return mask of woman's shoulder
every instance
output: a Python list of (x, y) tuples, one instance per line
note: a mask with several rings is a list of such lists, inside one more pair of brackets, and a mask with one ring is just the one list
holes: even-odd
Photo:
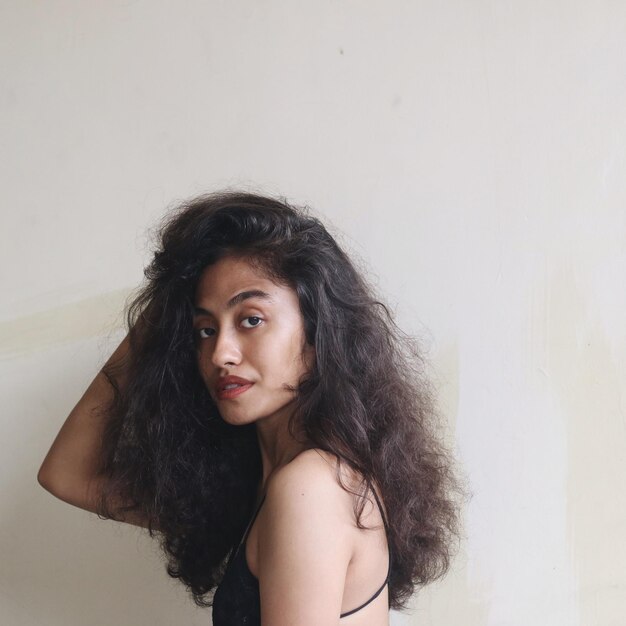
[[(301, 452), (288, 463), (275, 470), (265, 486), (265, 503), (263, 508), (278, 509), (286, 514), (296, 509), (310, 513), (317, 511), (318, 517), (322, 511), (326, 517), (333, 518), (338, 525), (352, 526), (354, 497), (350, 491), (355, 491), (356, 475), (333, 454), (317, 448), (311, 448)], [(350, 490), (343, 489), (337, 476), (341, 476), (341, 483)]]
[(324, 502), (326, 507), (333, 506), (343, 521), (350, 522), (352, 528), (356, 527), (355, 511), (358, 506), (360, 496), (364, 497), (362, 521), (369, 525), (377, 526), (383, 523), (382, 512), (387, 517), (387, 512), (384, 502), (384, 498), (377, 480), (373, 480), (370, 488), (366, 488), (361, 474), (333, 453), (317, 448), (311, 448), (300, 453), (289, 463), (281, 467), (276, 476), (277, 480), (274, 486), (274, 492), (280, 490), (284, 498), (302, 496), (302, 490), (315, 491), (320, 502)]
[(255, 576), (259, 576), (259, 563), (290, 554), (289, 550), (285, 551), (285, 546), (298, 546), (298, 559), (308, 560), (317, 558), (323, 553), (331, 552), (327, 559), (337, 559), (336, 567), (344, 568), (351, 558), (354, 544), (351, 501), (345, 497), (350, 495), (343, 491), (335, 476), (336, 459), (331, 454), (315, 449), (308, 449), (300, 453), (289, 462), (275, 470), (266, 482), (263, 502), (249, 535), (247, 556), (250, 570)]
[(266, 488), (268, 495), (272, 492), (296, 490), (300, 487), (307, 486), (309, 490), (320, 490), (328, 495), (333, 494), (340, 496), (347, 493), (340, 483), (354, 491), (359, 481), (359, 475), (333, 453), (317, 448), (309, 448), (299, 453), (288, 463), (279, 468), (268, 481)]

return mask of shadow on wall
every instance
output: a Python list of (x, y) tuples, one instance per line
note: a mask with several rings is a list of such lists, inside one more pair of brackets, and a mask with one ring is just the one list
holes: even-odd
[(2, 557), (0, 576), (0, 623), (16, 625), (76, 626), (121, 624), (154, 626), (181, 623), (206, 626), (210, 621), (210, 611), (197, 609), (182, 586), (166, 575), (157, 540), (152, 541), (142, 529), (107, 521), (57, 500), (37, 485), (36, 474), (45, 454), (63, 421), (95, 374), (102, 359), (97, 340), (91, 339), (3, 361), (0, 365), (6, 398), (0, 429), (2, 469), (1, 476), (0, 553)]

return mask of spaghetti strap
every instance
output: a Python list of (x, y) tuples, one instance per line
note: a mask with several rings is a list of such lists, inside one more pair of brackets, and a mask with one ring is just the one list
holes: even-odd
[(264, 493), (249, 523), (239, 544), (238, 548), (246, 541), (253, 525), (257, 517), (264, 502), (265, 498), (265, 494)]
[(241, 542), (240, 544), (246, 540), (253, 525), (260, 511), (261, 507), (264, 502), (265, 498), (265, 494), (263, 494), (262, 498), (255, 511), (252, 518), (247, 527)]
[(264, 502), (265, 498), (265, 493), (263, 496), (247, 526), (245, 531), (239, 543), (236, 548), (232, 550), (227, 562), (226, 568), (227, 570), (231, 563), (234, 559), (239, 551), (241, 547), (246, 541), (248, 537), (250, 531), (260, 511), (261, 507)]
[(360, 610), (369, 604), (379, 596), (388, 583), (390, 577), (392, 561), (391, 550), (389, 539), (389, 534), (388, 530), (389, 528), (385, 513), (379, 498), (374, 488), (371, 488), (380, 511), (387, 539), (388, 551), (388, 569), (386, 577), (382, 585), (381, 586), (372, 597), (358, 607), (340, 615), (341, 618), (348, 616)]
[(385, 513), (379, 498), (374, 488), (372, 488), (372, 491), (375, 499), (379, 508), (385, 529), (387, 534), (388, 534), (388, 530), (389, 528)]
[(364, 603), (358, 607), (340, 615), (340, 619), (350, 615), (357, 612), (369, 604), (380, 595), (383, 590), (387, 584), (387, 578), (379, 589), (371, 598)]

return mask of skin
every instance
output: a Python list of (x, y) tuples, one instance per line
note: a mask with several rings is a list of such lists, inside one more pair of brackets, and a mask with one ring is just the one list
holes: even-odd
[[(387, 588), (365, 608), (340, 620), (339, 615), (359, 606), (379, 588), (386, 572), (388, 555), (384, 530), (377, 505), (366, 502), (362, 522), (376, 531), (359, 530), (354, 523), (353, 496), (340, 487), (336, 479), (336, 461), (332, 456), (293, 437), (288, 430), (288, 420), (293, 410), (294, 389), (315, 360), (314, 348), (306, 343), (302, 318), (296, 293), (291, 287), (274, 282), (258, 268), (241, 258), (227, 257), (204, 269), (196, 291), (194, 328), (200, 373), (224, 420), (235, 425), (255, 423), (264, 467), (260, 493), (265, 493), (265, 501), (251, 530), (245, 548), (249, 569), (259, 580), (263, 624), (274, 626), (318, 626), (323, 625), (388, 626), (388, 599)], [(253, 382), (253, 386), (236, 398), (220, 399), (215, 390), (220, 376), (236, 375)], [(356, 477), (342, 467), (345, 484), (356, 487)]]

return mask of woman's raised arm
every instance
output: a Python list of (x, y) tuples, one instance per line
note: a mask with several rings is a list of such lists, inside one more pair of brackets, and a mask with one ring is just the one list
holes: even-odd
[[(102, 437), (107, 417), (105, 409), (113, 398), (114, 389), (101, 369), (63, 424), (43, 462), (37, 476), (40, 485), (55, 496), (70, 504), (95, 513), (99, 512), (98, 505), (100, 496), (107, 477), (100, 475)], [(129, 347), (128, 335), (111, 356), (105, 366), (123, 363)], [(118, 520), (142, 526), (147, 526), (147, 522), (139, 512), (128, 512)], [(117, 368), (120, 374), (116, 381), (118, 385), (124, 385), (124, 370)]]

